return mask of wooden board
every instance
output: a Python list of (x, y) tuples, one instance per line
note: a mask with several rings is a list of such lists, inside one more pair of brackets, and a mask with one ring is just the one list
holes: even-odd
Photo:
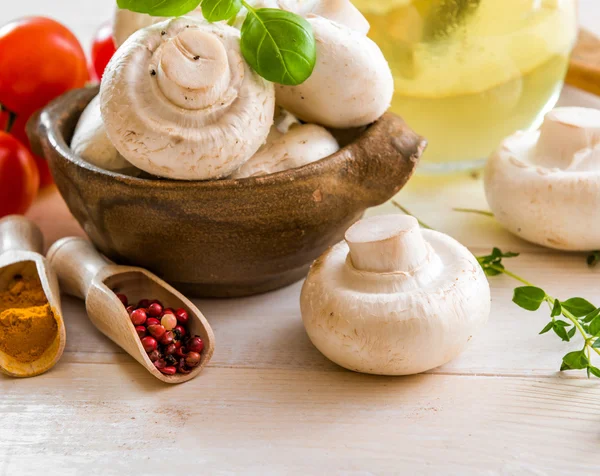
[[(14, 380), (0, 377), (0, 475), (77, 474), (101, 475), (134, 474), (388, 474), (588, 475), (597, 472), (600, 413), (600, 381), (586, 379), (583, 373), (558, 374), (561, 356), (572, 347), (551, 335), (538, 336), (547, 319), (547, 312), (527, 313), (510, 302), (515, 283), (505, 276), (491, 279), (493, 308), (489, 323), (458, 359), (425, 375), (403, 378), (385, 378), (348, 373), (325, 359), (310, 343), (301, 324), (298, 301), (301, 283), (266, 295), (236, 300), (195, 300), (215, 330), (217, 348), (210, 365), (199, 379), (177, 387), (162, 385), (90, 325), (81, 302), (66, 297), (63, 304), (68, 338), (64, 357), (53, 371), (31, 380)], [(429, 224), (457, 238), (478, 255), (496, 246), (523, 254), (510, 262), (511, 269), (563, 299), (576, 294), (599, 303), (600, 269), (588, 269), (584, 255), (558, 253), (529, 244), (510, 235), (489, 218), (452, 212), (452, 207), (486, 208), (481, 181), (467, 176), (445, 180), (417, 177), (396, 199)], [(66, 22), (87, 43), (98, 21), (111, 13), (112, 1), (86, 2), (85, 11), (73, 0), (32, 1), (8, 4), (5, 19), (29, 13), (49, 13)], [(39, 198), (29, 215), (42, 227), (48, 245), (62, 236), (83, 234), (56, 192), (49, 190)], [(594, 0), (582, 0), (583, 21), (600, 29), (600, 8)], [(562, 98), (562, 104), (599, 104), (600, 100), (568, 88)], [(389, 203), (369, 213), (397, 212)]]

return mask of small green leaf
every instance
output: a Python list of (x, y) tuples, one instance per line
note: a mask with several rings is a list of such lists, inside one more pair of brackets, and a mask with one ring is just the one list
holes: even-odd
[(556, 317), (561, 315), (562, 313), (562, 307), (560, 302), (557, 298), (554, 302), (554, 305), (551, 313), (551, 317)]
[(600, 348), (600, 338), (599, 338), (597, 339), (596, 339), (594, 343), (592, 345), (593, 348)]
[(595, 376), (599, 378), (600, 378), (600, 369), (597, 368), (591, 365), (588, 366), (588, 371)]
[(568, 332), (567, 334), (569, 338), (569, 341), (575, 335), (576, 331), (576, 327), (572, 327)]
[(599, 314), (600, 316), (600, 308), (598, 308), (593, 311), (581, 319), (582, 322), (588, 323), (595, 319)]
[(205, 19), (210, 22), (214, 22), (228, 20), (236, 16), (242, 8), (242, 0), (202, 0), (201, 5), (202, 9), (202, 13)]
[(121, 0), (116, 0), (119, 8), (128, 10), (139, 13), (144, 13), (153, 16), (160, 16), (171, 17), (184, 15), (197, 8), (200, 3), (200, 0)]
[(588, 266), (593, 267), (597, 265), (600, 261), (600, 251), (593, 251), (587, 258), (587, 262)]
[(566, 327), (570, 327), (568, 326), (572, 325), (564, 321), (560, 320), (556, 320), (555, 323), (556, 326)]
[[(496, 276), (500, 274), (502, 274), (502, 272), (496, 269), (487, 267), (483, 267), (484, 273), (488, 276)], [(501, 264), (497, 264), (494, 266), (504, 269), (504, 266)]]
[(522, 308), (531, 311), (537, 311), (546, 297), (546, 293), (542, 289), (531, 286), (525, 286), (514, 289), (513, 302)]
[(559, 325), (558, 326), (556, 322), (553, 328), (554, 332), (564, 341), (568, 342), (570, 339), (566, 330), (564, 326)]
[(286, 11), (274, 9), (261, 8), (256, 10), (250, 10), (242, 26), (241, 33), (241, 48), (244, 58), (257, 73), (269, 81), (286, 85), (297, 85), (303, 83), (312, 74), (316, 61), (316, 44), (311, 25), (304, 18)]
[(600, 332), (600, 316), (598, 316), (589, 324), (588, 329), (588, 333), (592, 335), (593, 336), (597, 336)]
[(542, 330), (539, 334), (541, 335), (546, 333), (553, 329), (554, 323), (553, 321), (550, 321)]
[(562, 303), (563, 308), (570, 312), (573, 316), (578, 317), (582, 317), (587, 315), (595, 310), (596, 308), (593, 304), (582, 298), (576, 297), (563, 302)]
[(586, 355), (584, 350), (567, 353), (563, 358), (563, 362), (561, 367), (561, 371), (566, 370), (571, 370), (584, 369), (589, 366), (589, 361)]

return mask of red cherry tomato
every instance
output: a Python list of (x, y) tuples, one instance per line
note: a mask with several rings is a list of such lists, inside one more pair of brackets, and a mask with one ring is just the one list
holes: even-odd
[(24, 214), (31, 205), (37, 193), (39, 182), (39, 177), (35, 161), (25, 146), (20, 143), (16, 138), (5, 132), (0, 132), (0, 217), (12, 214)]
[(114, 54), (116, 50), (115, 44), (113, 38), (113, 31), (111, 23), (104, 23), (96, 33), (92, 45), (91, 58), (93, 66), (97, 79), (101, 80), (105, 69), (108, 63)]
[(62, 94), (72, 89), (84, 86), (89, 79), (86, 57), (76, 37), (64, 26), (53, 20), (40, 17), (31, 17), (14, 21), (0, 28), (0, 104), (15, 113), (29, 115)]
[(37, 156), (32, 152), (29, 140), (26, 133), (26, 125), (29, 117), (22, 115), (18, 115), (10, 131), (11, 134), (25, 146), (28, 148), (37, 166), (39, 174), (39, 188), (41, 189), (53, 184), (53, 180), (47, 161), (42, 157)]

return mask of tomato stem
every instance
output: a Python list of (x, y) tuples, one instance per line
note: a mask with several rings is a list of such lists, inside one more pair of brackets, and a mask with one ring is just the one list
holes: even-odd
[(4, 106), (0, 103), (0, 112), (4, 111), (8, 113), (9, 115), (4, 131), (9, 134), (17, 118), (17, 114), (9, 110)]

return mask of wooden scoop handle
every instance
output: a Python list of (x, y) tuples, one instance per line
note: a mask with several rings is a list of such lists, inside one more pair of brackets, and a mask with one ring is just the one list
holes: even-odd
[(0, 220), (0, 255), (6, 252), (13, 251), (30, 251), (38, 253), (43, 253), (43, 237), (42, 233), (35, 223), (28, 219), (22, 216), (12, 215), (14, 216), (8, 216)]
[(64, 238), (54, 243), (48, 252), (47, 259), (59, 278), (63, 292), (81, 299), (85, 299), (87, 295), (93, 280), (102, 269), (112, 264), (99, 253), (90, 242), (82, 238), (72, 237)]
[(585, 30), (581, 30), (578, 41), (572, 54), (568, 73), (566, 79), (566, 83), (594, 94), (600, 95), (600, 39), (593, 34)]

